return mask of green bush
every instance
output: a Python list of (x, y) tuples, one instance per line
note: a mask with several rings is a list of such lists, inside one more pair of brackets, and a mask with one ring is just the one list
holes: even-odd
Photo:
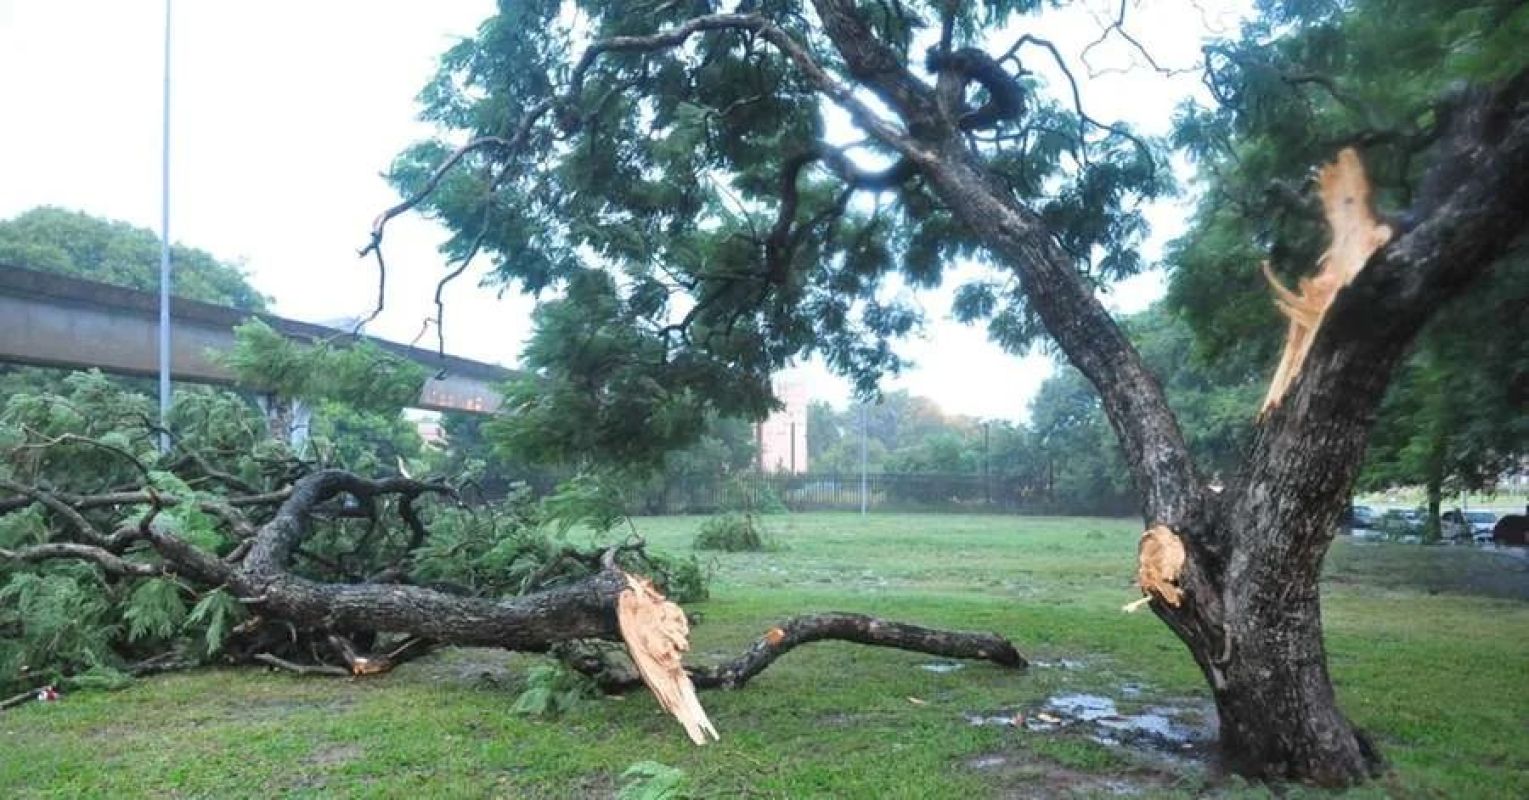
[(598, 694), (593, 681), (556, 663), (536, 665), (528, 670), (525, 688), (511, 709), (511, 713), (540, 718), (554, 718), (576, 709)]
[(700, 602), (709, 598), (709, 587), (712, 577), (712, 570), (693, 555), (686, 557), (670, 557), (649, 554), (646, 558), (646, 572), (657, 588), (671, 601), (681, 604)]
[(766, 550), (767, 546), (761, 527), (753, 514), (725, 513), (711, 517), (703, 523), (694, 540), (694, 548), (698, 550), (712, 550), (728, 552), (757, 552)]

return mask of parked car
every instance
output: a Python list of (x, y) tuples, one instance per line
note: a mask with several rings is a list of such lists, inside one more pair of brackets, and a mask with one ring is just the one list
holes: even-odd
[(1374, 529), (1377, 534), (1395, 540), (1401, 540), (1407, 537), (1420, 536), (1423, 530), (1423, 517), (1420, 511), (1397, 509), (1392, 508), (1385, 511), (1374, 523)]
[(1372, 507), (1364, 505), (1352, 505), (1342, 521), (1342, 527), (1350, 529), (1370, 529), (1374, 528), (1380, 517), (1379, 513)]
[(1488, 543), (1493, 541), (1493, 530), (1498, 520), (1498, 515), (1491, 511), (1478, 510), (1474, 511), (1465, 511), (1464, 516), (1470, 528), (1472, 539), (1478, 543)]
[(1471, 531), (1469, 525), (1462, 512), (1458, 509), (1445, 511), (1440, 514), (1440, 535), (1442, 539), (1456, 541), (1469, 539)]

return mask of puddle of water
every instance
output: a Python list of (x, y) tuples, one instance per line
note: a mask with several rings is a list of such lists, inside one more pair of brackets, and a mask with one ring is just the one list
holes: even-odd
[(1080, 660), (1068, 659), (1060, 659), (1055, 661), (1035, 660), (1030, 662), (1031, 666), (1041, 668), (1055, 668), (1067, 670), (1080, 670), (1086, 667), (1086, 662)]
[(962, 716), (972, 726), (1018, 727), (1026, 725), (1026, 718), (1022, 713), (997, 712), (989, 714), (967, 713)]
[(1214, 729), (1200, 722), (1203, 712), (1196, 708), (1161, 705), (1148, 707), (1135, 714), (1121, 714), (1115, 700), (1103, 695), (1073, 693), (1052, 696), (1036, 710), (969, 712), (962, 716), (970, 725), (1014, 728), (1033, 733), (1050, 733), (1073, 728), (1091, 740), (1108, 747), (1127, 749), (1177, 762), (1187, 756), (1191, 758), (1214, 738)]
[(1068, 694), (1051, 697), (1046, 703), (1046, 707), (1064, 716), (1072, 717), (1080, 721), (1091, 722), (1107, 718), (1114, 718), (1119, 716), (1117, 707), (1113, 699), (1099, 695), (1085, 694)]
[(944, 674), (954, 672), (964, 668), (964, 664), (952, 662), (932, 662), (930, 663), (920, 664), (918, 668), (931, 672)]

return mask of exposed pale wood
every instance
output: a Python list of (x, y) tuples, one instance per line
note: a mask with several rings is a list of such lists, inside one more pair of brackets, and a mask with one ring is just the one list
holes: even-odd
[(1157, 525), (1144, 532), (1139, 543), (1137, 583), (1145, 597), (1124, 607), (1127, 612), (1134, 611), (1151, 600), (1154, 594), (1173, 607), (1180, 606), (1184, 591), (1176, 584), (1186, 562), (1186, 553), (1182, 540), (1165, 526)]
[(1376, 217), (1371, 198), (1371, 187), (1356, 149), (1346, 148), (1339, 152), (1335, 162), (1322, 166), (1318, 175), (1319, 192), (1332, 239), (1328, 249), (1319, 260), (1317, 274), (1299, 280), (1297, 291), (1291, 291), (1280, 282), (1266, 261), (1261, 268), (1275, 295), (1275, 304), (1289, 321), (1284, 351), (1270, 385), (1260, 413), (1266, 413), (1276, 407), (1300, 372), (1318, 330), (1339, 289), (1353, 281), (1373, 253), (1390, 241), (1393, 231)]
[(634, 663), (643, 680), (664, 708), (679, 720), (694, 743), (701, 745), (719, 736), (698, 700), (694, 687), (682, 663), (683, 654), (688, 651), (688, 623), (682, 610), (659, 593), (648, 580), (623, 572), (628, 586), (617, 598), (618, 626)]

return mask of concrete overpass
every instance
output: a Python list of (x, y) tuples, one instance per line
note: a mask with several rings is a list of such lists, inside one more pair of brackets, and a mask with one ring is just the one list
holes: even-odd
[[(158, 294), (0, 264), (0, 361), (30, 365), (79, 369), (98, 368), (104, 372), (137, 376), (155, 376), (158, 369)], [(171, 372), (173, 381), (233, 385), (233, 373), (213, 360), (208, 353), (232, 349), (234, 342), (233, 327), (256, 316), (291, 339), (309, 342), (349, 333), (284, 318), (178, 298), (172, 300)], [(503, 401), (497, 385), (517, 374), (510, 369), (365, 336), (358, 337), (422, 366), (430, 372), (417, 405), (425, 410), (492, 413)]]

